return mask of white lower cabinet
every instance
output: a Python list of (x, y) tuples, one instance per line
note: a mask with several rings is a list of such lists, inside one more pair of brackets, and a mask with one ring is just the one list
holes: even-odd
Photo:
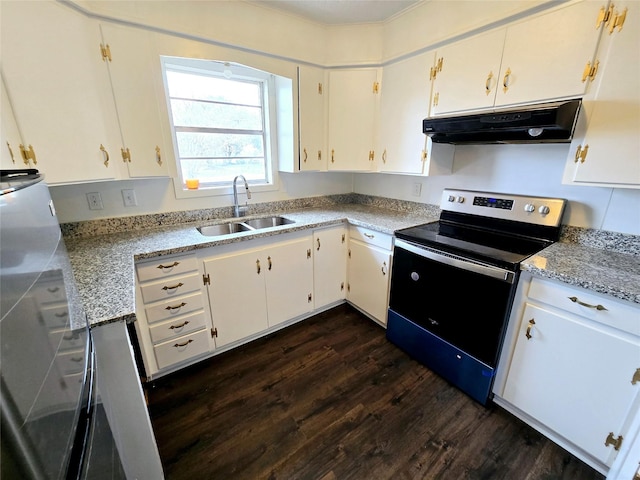
[(343, 224), (315, 231), (313, 237), (313, 266), (314, 288), (314, 304), (316, 310), (340, 301), (344, 301), (346, 293), (346, 276), (347, 270), (348, 228)]
[(349, 230), (348, 271), (348, 278), (347, 299), (355, 306), (379, 322), (386, 325), (389, 293), (389, 282), (391, 269), (393, 237), (388, 235), (365, 228), (352, 226)]
[(513, 352), (505, 366), (508, 370), (503, 390), (495, 393), (505, 401), (508, 410), (515, 406), (514, 414), (524, 414), (524, 419), (604, 474), (612, 464), (626, 435), (626, 431), (639, 407), (640, 397), (640, 311), (629, 304), (576, 288), (550, 281), (533, 278), (528, 286), (528, 294), (521, 308), (521, 320), (513, 332), (515, 336)]

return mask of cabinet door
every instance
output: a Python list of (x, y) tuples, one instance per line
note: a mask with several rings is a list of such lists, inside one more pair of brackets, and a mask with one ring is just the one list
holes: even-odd
[(299, 170), (304, 171), (327, 171), (327, 157), (325, 149), (325, 101), (327, 93), (325, 78), (326, 74), (324, 69), (306, 66), (299, 66), (298, 71), (299, 115)]
[[(426, 138), (422, 131), (422, 120), (429, 115), (429, 102), (431, 95), (430, 70), (434, 64), (435, 52), (428, 52), (384, 67), (383, 71), (378, 128), (378, 143), (377, 150), (380, 154), (378, 163), (380, 172), (400, 173), (422, 175), (441, 173), (451, 173), (454, 147), (450, 145), (436, 145), (430, 143), (428, 156), (425, 147)], [(429, 168), (427, 160), (432, 163), (434, 168)]]
[(204, 261), (205, 272), (209, 275), (210, 283), (208, 289), (213, 325), (217, 331), (216, 348), (225, 345), (257, 333), (267, 328), (267, 308), (265, 282), (266, 265), (260, 259), (260, 251), (252, 250), (212, 258)]
[(341, 226), (315, 231), (313, 237), (313, 265), (314, 287), (314, 305), (316, 309), (344, 299), (346, 290), (347, 254), (347, 227)]
[(640, 62), (638, 62), (638, 45), (640, 45), (640, 4), (636, 2), (616, 2), (615, 13), (620, 14), (627, 10), (625, 22), (621, 30), (616, 29), (610, 34), (608, 30), (604, 32), (596, 61), (600, 61), (595, 84), (585, 97), (566, 165), (563, 183), (606, 185), (621, 187), (640, 188), (640, 138), (638, 134), (640, 130)]
[(389, 279), (391, 263), (391, 252), (380, 248), (364, 244), (357, 241), (350, 240), (349, 247), (348, 270), (348, 289), (347, 296), (348, 300), (380, 322), (386, 324), (388, 304)]
[(582, 78), (585, 65), (593, 59), (602, 29), (595, 29), (600, 3), (586, 1), (507, 27), (500, 79), (495, 102), (496, 106), (547, 100), (564, 97), (578, 97), (584, 94), (587, 84)]
[(98, 25), (92, 20), (64, 5), (56, 2), (3, 2), (1, 19), (2, 67), (7, 90), (23, 140), (34, 147), (37, 159), (36, 167), (45, 173), (47, 182), (53, 184), (114, 179), (120, 176), (116, 153), (120, 145), (117, 119), (108, 77), (105, 73), (100, 54)]
[(16, 123), (11, 104), (8, 97), (3, 79), (1, 79), (0, 118), (0, 168), (6, 169), (32, 168), (35, 166), (32, 161), (23, 159), (20, 148), (23, 144), (19, 130)]
[(106, 62), (116, 104), (122, 138), (121, 148), (128, 154), (125, 161), (122, 155), (118, 155), (118, 160), (124, 160), (130, 177), (147, 177), (168, 176), (167, 162), (174, 161), (173, 152), (162, 149), (164, 143), (160, 119), (159, 102), (164, 101), (163, 92), (156, 92), (157, 81), (153, 78), (161, 78), (159, 58), (152, 58), (149, 31), (111, 24), (102, 24), (101, 28), (103, 44), (110, 46), (111, 60)]
[(328, 115), (328, 170), (357, 171), (369, 171), (375, 168), (375, 163), (370, 156), (370, 152), (374, 152), (374, 130), (378, 96), (373, 85), (377, 82), (378, 69), (363, 68), (362, 69), (336, 70), (329, 71), (329, 85), (330, 89)]
[(604, 443), (610, 431), (618, 436), (635, 398), (638, 394), (639, 386), (631, 383), (632, 376), (638, 367), (640, 343), (625, 336), (610, 333), (587, 321), (582, 321), (577, 317), (565, 316), (531, 304), (527, 304), (524, 313), (504, 391), (504, 398), (529, 415), (592, 455), (604, 464), (611, 464), (615, 451)]
[(304, 238), (278, 243), (264, 250), (261, 256), (265, 270), (268, 325), (271, 327), (313, 310), (313, 262), (311, 254), (311, 236)]
[(437, 51), (436, 70), (436, 75), (433, 86), (433, 92), (431, 110), (431, 115), (435, 116), (468, 110), (488, 108), (493, 106), (496, 93), (498, 87), (502, 53), (505, 35), (505, 28), (483, 34), (447, 46)]

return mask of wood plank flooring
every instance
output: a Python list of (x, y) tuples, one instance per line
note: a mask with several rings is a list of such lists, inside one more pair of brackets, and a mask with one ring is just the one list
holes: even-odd
[(147, 386), (151, 418), (167, 479), (317, 479), (321, 480), (434, 479), (600, 480), (604, 477), (499, 407), (484, 408), (385, 340), (384, 330), (346, 304), (342, 305), (284, 330), (161, 379)]

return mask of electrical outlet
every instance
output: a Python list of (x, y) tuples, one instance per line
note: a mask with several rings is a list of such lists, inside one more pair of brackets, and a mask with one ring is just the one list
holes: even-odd
[(137, 200), (134, 189), (124, 189), (120, 192), (122, 193), (123, 201), (125, 207), (136, 206), (137, 206)]
[(422, 184), (418, 182), (415, 182), (413, 185), (412, 191), (412, 195), (418, 197), (422, 196), (421, 195), (421, 192)]
[(88, 193), (86, 194), (89, 207), (90, 210), (100, 210), (104, 208), (103, 205), (102, 199), (100, 193), (96, 192), (92, 192), (94, 193)]

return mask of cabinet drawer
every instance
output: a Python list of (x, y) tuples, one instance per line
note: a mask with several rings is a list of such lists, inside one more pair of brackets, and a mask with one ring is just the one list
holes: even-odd
[(145, 308), (146, 317), (149, 324), (170, 319), (174, 319), (185, 314), (199, 310), (204, 308), (202, 293), (198, 292), (192, 294), (178, 297), (179, 298), (172, 298), (154, 306)]
[(44, 307), (40, 309), (41, 317), (48, 328), (52, 329), (59, 328), (64, 328), (68, 324), (69, 320), (69, 313), (67, 303), (61, 305)]
[(154, 350), (159, 370), (192, 358), (205, 353), (209, 352), (209, 346), (208, 337), (209, 333), (206, 329), (174, 339), (154, 346)]
[(180, 276), (175, 276), (141, 286), (141, 291), (144, 302), (147, 303), (177, 297), (187, 293), (193, 292), (200, 289), (202, 278), (197, 271), (191, 274)]
[[(638, 319), (640, 315), (640, 309), (613, 298), (596, 294), (580, 288), (564, 286), (555, 282), (533, 278), (528, 293), (529, 298), (580, 316), (635, 335), (640, 337), (640, 323)], [(605, 307), (603, 309), (597, 306)]]
[(393, 237), (390, 235), (366, 228), (362, 227), (350, 226), (349, 233), (350, 238), (388, 250), (392, 250), (393, 246)]
[(162, 342), (179, 336), (199, 330), (205, 327), (206, 324), (203, 310), (186, 315), (183, 315), (170, 321), (157, 324), (149, 328), (151, 338), (154, 343)]
[(54, 331), (49, 333), (49, 341), (53, 349), (53, 351), (76, 350), (84, 348), (86, 341), (86, 336), (84, 331), (80, 332), (60, 331)]
[(186, 255), (188, 256), (170, 257), (161, 257), (152, 261), (137, 264), (136, 268), (139, 281), (142, 282), (164, 278), (189, 272), (198, 270), (198, 263), (195, 255)]
[(43, 282), (36, 285), (35, 292), (34, 291), (36, 299), (39, 305), (56, 302), (67, 302), (66, 292), (62, 278), (57, 281)]
[(58, 354), (55, 361), (63, 375), (70, 375), (82, 372), (85, 366), (85, 362), (84, 351), (80, 350), (81, 351), (72, 351)]

